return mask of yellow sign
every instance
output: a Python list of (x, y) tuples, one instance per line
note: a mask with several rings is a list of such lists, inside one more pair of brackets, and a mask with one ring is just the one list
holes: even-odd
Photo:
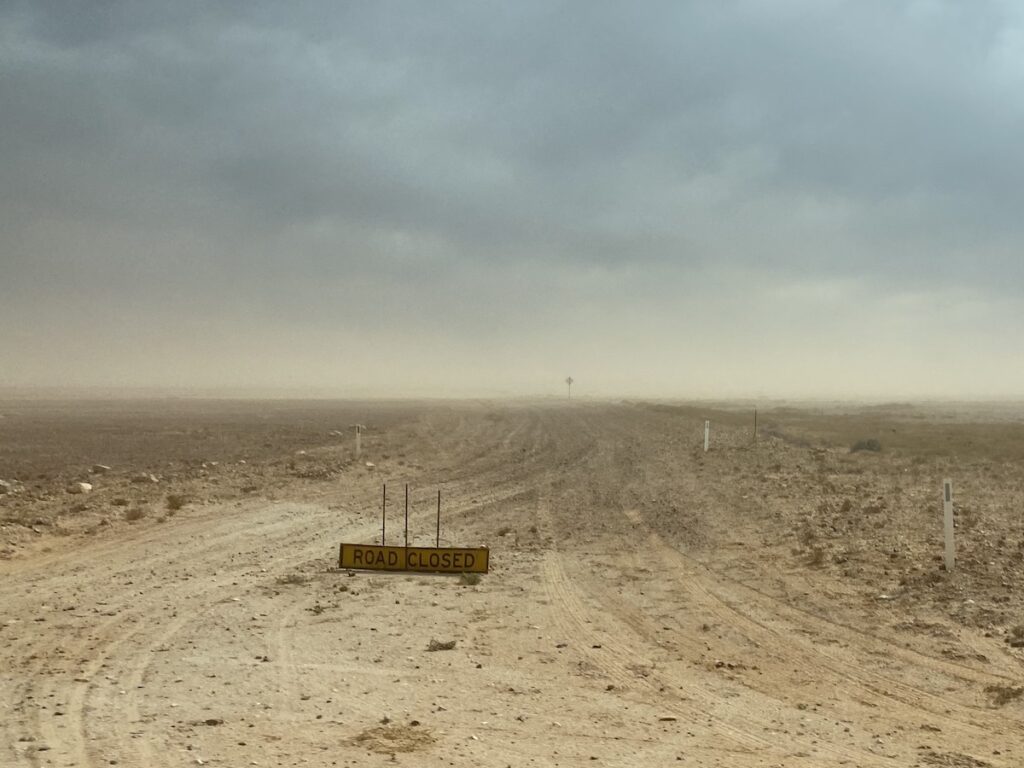
[(403, 547), (342, 543), (339, 549), (339, 568), (373, 570), (455, 573), (488, 573), (489, 550), (485, 548), (445, 548)]

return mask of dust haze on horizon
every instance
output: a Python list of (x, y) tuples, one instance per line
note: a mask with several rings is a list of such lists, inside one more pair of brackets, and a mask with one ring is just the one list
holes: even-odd
[(511, 3), (366, 3), (51, 2), (0, 0), (0, 390), (50, 388), (398, 396), (562, 395), (567, 374), (579, 396), (903, 398), (1024, 398), (1024, 57), (1024, 8), (1008, 2)]

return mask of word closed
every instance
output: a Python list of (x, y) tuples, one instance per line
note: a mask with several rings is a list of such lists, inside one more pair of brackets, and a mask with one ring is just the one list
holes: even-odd
[(339, 568), (347, 569), (453, 573), (488, 573), (489, 550), (485, 548), (439, 548), (386, 546), (342, 543), (339, 549)]

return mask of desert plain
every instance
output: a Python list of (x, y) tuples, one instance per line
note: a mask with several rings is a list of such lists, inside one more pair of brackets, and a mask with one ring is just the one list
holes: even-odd
[[(2, 401), (0, 409), (0, 766), (534, 766), (919, 766), (1016, 768), (1024, 764), (1024, 408), (1018, 404), (760, 404), (755, 433), (752, 404), (528, 400), (349, 402), (150, 399), (126, 401)], [(480, 578), (339, 570), (338, 544), (380, 542), (382, 485), (388, 486), (386, 543), (404, 544), (404, 491), (410, 487), (410, 545), (434, 545), (437, 492), (442, 494), (441, 545), (490, 547), (490, 572)], [(941, 483), (953, 480), (957, 562), (952, 573), (944, 568)], [(703, 449), (704, 420), (711, 421), (709, 451)], [(354, 424), (366, 425), (356, 456)]]

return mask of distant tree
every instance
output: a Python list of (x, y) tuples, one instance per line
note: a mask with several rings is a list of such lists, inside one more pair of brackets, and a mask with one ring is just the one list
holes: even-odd
[(574, 382), (574, 380), (570, 375), (565, 381), (568, 387), (568, 396), (571, 400), (571, 387)]

